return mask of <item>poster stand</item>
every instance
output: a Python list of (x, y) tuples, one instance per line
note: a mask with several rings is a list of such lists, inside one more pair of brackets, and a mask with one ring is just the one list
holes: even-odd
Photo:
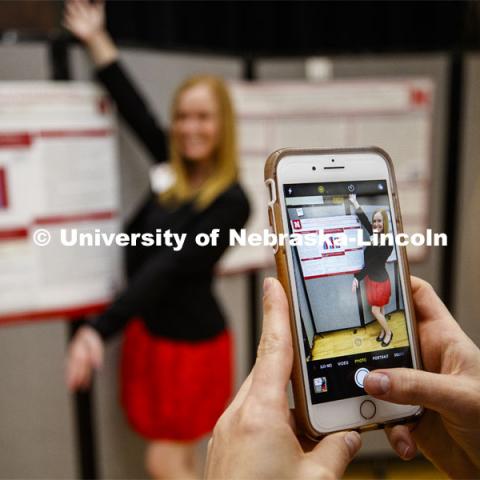
[[(93, 399), (94, 383), (94, 377), (92, 383), (89, 389), (82, 391), (78, 391), (72, 394), (74, 405), (74, 409), (78, 458), (79, 478), (86, 479), (96, 480), (98, 477), (96, 437), (93, 418), (94, 416), (94, 403)], [(70, 68), (68, 59), (69, 39), (64, 33), (51, 39), (49, 45), (51, 79), (59, 81), (71, 80)], [(71, 317), (68, 326), (68, 343), (72, 339), (76, 332), (86, 321), (86, 317)]]

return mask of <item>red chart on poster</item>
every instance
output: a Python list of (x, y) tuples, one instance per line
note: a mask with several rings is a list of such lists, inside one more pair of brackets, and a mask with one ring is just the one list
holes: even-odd
[[(20, 84), (14, 83), (0, 83), (0, 323), (55, 317), (64, 318), (98, 312), (110, 301), (119, 277), (120, 254), (116, 248), (99, 246), (92, 248), (77, 246), (66, 247), (60, 243), (60, 232), (64, 230), (117, 232), (119, 228), (118, 206), (119, 194), (114, 119), (110, 111), (99, 108), (105, 101), (103, 92), (91, 84), (75, 83), (25, 82)], [(48, 237), (48, 244), (38, 243)]]

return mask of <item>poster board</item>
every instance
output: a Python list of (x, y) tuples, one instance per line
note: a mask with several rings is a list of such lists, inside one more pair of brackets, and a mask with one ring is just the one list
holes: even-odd
[[(265, 160), (272, 151), (286, 147), (323, 148), (361, 147), (375, 145), (381, 147), (390, 154), (394, 162), (405, 229), (406, 233), (424, 232), (427, 227), (429, 204), (428, 189), (431, 181), (433, 109), (435, 89), (433, 81), (429, 77), (411, 76), (397, 79), (382, 79), (338, 80), (315, 83), (299, 81), (230, 82), (231, 90), (237, 114), (239, 134), (241, 178), (252, 203), (252, 215), (247, 228), (253, 232), (262, 232), (268, 225), (266, 214), (266, 192), (263, 181), (263, 169)], [(243, 247), (232, 250), (225, 259), (224, 268), (252, 267), (273, 264), (271, 247)], [(427, 247), (415, 247), (409, 246), (407, 250), (410, 261), (416, 262), (424, 260), (427, 254)]]
[[(120, 256), (117, 248), (101, 246), (89, 248), (61, 246), (59, 233), (62, 228), (82, 230), (98, 228), (106, 232), (119, 231), (119, 193), (114, 119), (107, 100), (101, 90), (91, 84), (75, 82), (1, 82), (0, 87), (0, 322), (58, 316), (71, 316), (100, 311), (110, 299), (120, 278)], [(41, 243), (50, 235), (51, 241), (45, 246), (35, 245), (34, 238)]]

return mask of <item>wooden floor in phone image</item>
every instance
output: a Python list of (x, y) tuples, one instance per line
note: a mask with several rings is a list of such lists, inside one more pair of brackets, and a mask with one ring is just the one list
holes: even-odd
[(408, 338), (405, 320), (404, 311), (400, 311), (392, 312), (389, 316), (388, 323), (393, 333), (393, 338), (391, 343), (386, 347), (382, 347), (380, 342), (375, 341), (381, 330), (380, 325), (375, 321), (364, 327), (360, 327), (318, 335), (314, 338), (311, 360), (319, 360), (346, 355), (376, 351), (387, 350), (393, 348), (399, 348), (408, 346)]

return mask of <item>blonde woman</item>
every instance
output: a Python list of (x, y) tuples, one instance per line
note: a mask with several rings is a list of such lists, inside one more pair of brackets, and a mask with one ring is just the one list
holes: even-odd
[[(352, 290), (354, 293), (359, 286), (359, 281), (364, 280), (368, 302), (371, 307), (372, 314), (377, 321), (381, 325), (381, 330), (376, 340), (381, 343), (382, 347), (387, 347), (391, 342), (393, 337), (393, 333), (388, 324), (384, 311), (384, 306), (388, 304), (391, 296), (391, 285), (389, 276), (385, 267), (387, 260), (391, 254), (393, 249), (392, 245), (369, 245), (364, 250), (364, 267), (354, 275), (352, 286)], [(370, 222), (358, 202), (355, 194), (351, 194), (349, 198), (355, 208), (357, 216), (364, 227), (370, 236), (389, 233), (389, 222), (386, 210), (382, 209), (375, 211), (372, 216), (372, 221)]]
[[(71, 389), (85, 388), (89, 383), (93, 369), (101, 365), (104, 341), (126, 327), (121, 364), (121, 400), (131, 426), (149, 442), (146, 454), (146, 468), (153, 478), (194, 478), (194, 443), (211, 430), (231, 396), (232, 370), (232, 345), (223, 314), (212, 293), (213, 268), (228, 246), (229, 229), (239, 229), (245, 225), (249, 212), (248, 201), (237, 180), (234, 116), (227, 89), (220, 79), (210, 76), (200, 76), (188, 79), (178, 89), (173, 99), (170, 136), (166, 135), (142, 99), (120, 63), (117, 50), (105, 29), (103, 4), (74, 0), (66, 4), (64, 25), (85, 44), (97, 69), (97, 76), (116, 103), (120, 113), (147, 148), (155, 162), (169, 161), (176, 177), (173, 186), (158, 198), (152, 194), (127, 228), (130, 233), (153, 233), (158, 229), (188, 234), (183, 248), (178, 253), (167, 247), (130, 247), (127, 251), (128, 287), (101, 316), (78, 331), (70, 346), (67, 365), (67, 382)], [(209, 233), (214, 229), (220, 229), (217, 246), (199, 247), (194, 241), (198, 233)]]

